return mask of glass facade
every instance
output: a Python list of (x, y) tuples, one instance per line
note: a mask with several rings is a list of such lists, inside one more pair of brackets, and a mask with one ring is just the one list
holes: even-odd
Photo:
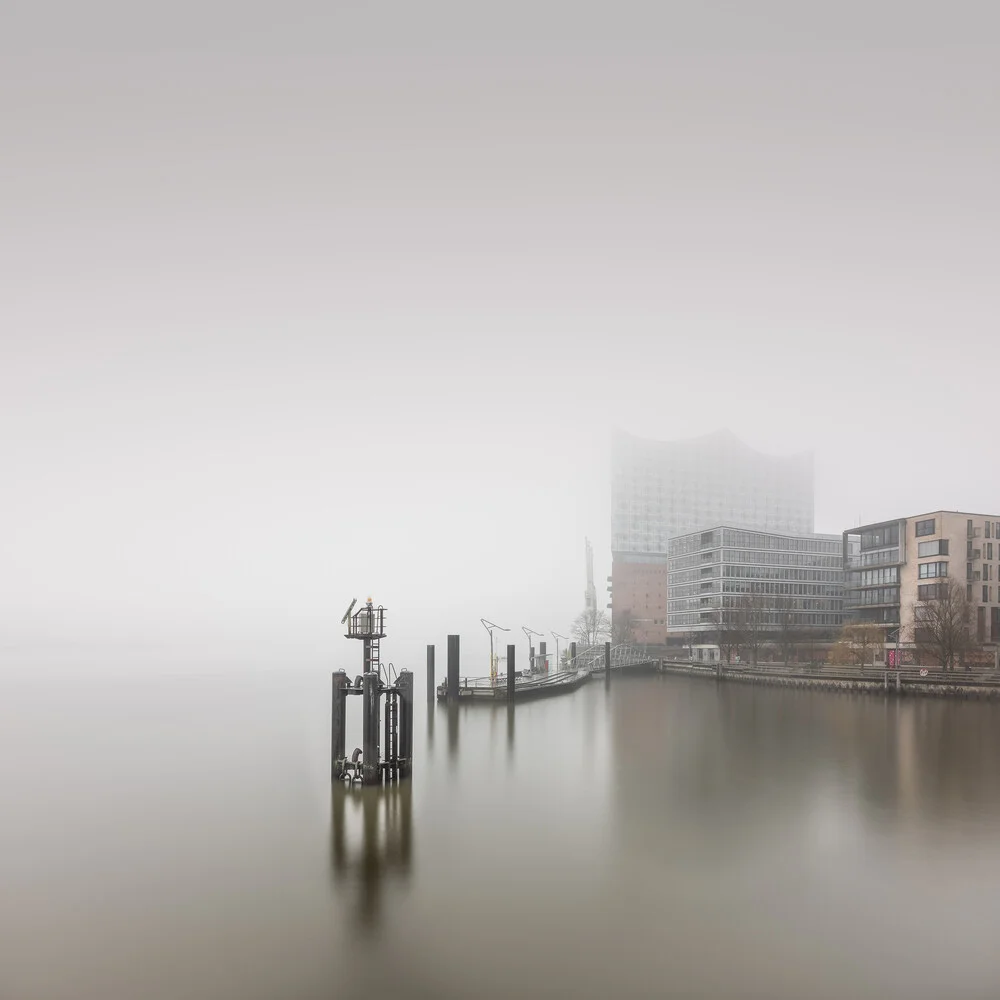
[(762, 625), (767, 629), (835, 630), (843, 623), (844, 577), (841, 540), (839, 536), (779, 534), (729, 526), (723, 526), (670, 539), (668, 550), (668, 627), (674, 631), (709, 631), (717, 628), (721, 615), (744, 604), (750, 594), (759, 602)]

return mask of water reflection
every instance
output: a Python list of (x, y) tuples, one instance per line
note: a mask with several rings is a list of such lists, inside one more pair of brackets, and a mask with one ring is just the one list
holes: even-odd
[(362, 788), (335, 783), (332, 790), (332, 874), (338, 896), (353, 883), (359, 890), (357, 913), (360, 925), (367, 930), (374, 929), (379, 920), (384, 882), (387, 876), (399, 876), (405, 879), (410, 875), (412, 854), (412, 789), (410, 781), (386, 788)]
[(506, 710), (507, 716), (507, 737), (508, 759), (512, 759), (515, 736), (515, 707), (513, 703), (509, 703)]
[(459, 707), (457, 702), (450, 702), (446, 705), (448, 728), (448, 739), (449, 757), (452, 763), (456, 762), (459, 743)]
[[(1000, 733), (995, 713), (975, 704), (929, 699), (906, 700), (720, 685), (712, 697), (690, 684), (664, 678), (665, 690), (652, 695), (647, 685), (620, 685), (609, 700), (621, 831), (631, 838), (642, 836), (644, 817), (660, 837), (666, 831), (700, 845), (748, 845), (755, 837), (772, 838), (777, 828), (794, 837), (797, 825), (810, 822), (818, 799), (858, 815), (858, 821), (888, 831), (931, 821), (929, 829), (975, 817), (977, 822), (1000, 818)], [(671, 821), (665, 831), (661, 824), (668, 813)]]

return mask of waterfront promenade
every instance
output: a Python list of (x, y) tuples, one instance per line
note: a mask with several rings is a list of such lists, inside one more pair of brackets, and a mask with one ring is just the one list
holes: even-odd
[(806, 688), (845, 693), (866, 693), (961, 698), (980, 700), (1000, 700), (1000, 673), (993, 669), (943, 671), (939, 668), (906, 667), (900, 670), (872, 667), (867, 668), (768, 664), (753, 666), (743, 664), (699, 663), (690, 661), (660, 660), (660, 673), (694, 676), (717, 681), (796, 688)]

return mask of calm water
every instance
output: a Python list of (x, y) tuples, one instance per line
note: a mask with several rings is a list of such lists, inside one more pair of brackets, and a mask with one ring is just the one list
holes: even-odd
[[(69, 676), (0, 677), (0, 996), (5, 1000), (176, 998), (489, 997), (997, 997), (1000, 990), (1000, 707), (932, 701), (905, 702), (747, 688), (671, 677), (596, 684), (562, 699), (498, 711), (417, 707), (413, 786), (396, 793), (336, 794), (329, 785), (329, 675), (320, 670)], [(361, 743), (358, 717), (348, 744)]]

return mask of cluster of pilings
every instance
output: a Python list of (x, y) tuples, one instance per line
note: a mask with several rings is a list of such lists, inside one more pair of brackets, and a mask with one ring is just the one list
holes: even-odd
[[(413, 730), (413, 674), (405, 670), (400, 672), (395, 684), (384, 683), (377, 672), (369, 672), (358, 676), (353, 685), (344, 670), (333, 672), (332, 723), (332, 780), (359, 781), (363, 786), (379, 785), (409, 778), (412, 772)], [(362, 746), (354, 749), (350, 759), (346, 755), (346, 731), (347, 699), (350, 694), (362, 697), (363, 729)], [(380, 735), (383, 697), (385, 701), (384, 740), (380, 748)]]
[[(444, 691), (446, 699), (450, 702), (459, 700), (461, 688), (460, 657), (460, 635), (449, 635), (447, 642), (447, 665), (446, 684)], [(515, 697), (517, 672), (516, 667), (516, 646), (511, 644), (506, 646), (506, 693), (508, 703), (513, 704)], [(435, 645), (427, 645), (426, 650), (426, 687), (428, 704), (434, 704), (437, 693), (437, 687), (435, 681)], [(604, 668), (606, 683), (610, 683), (611, 671), (611, 643), (607, 641), (604, 645)], [(569, 647), (570, 657), (570, 664), (576, 664), (577, 650), (577, 642), (571, 642)], [(546, 647), (544, 642), (539, 644), (539, 657), (545, 663)], [(535, 663), (535, 647), (529, 647), (529, 662)]]
[[(459, 699), (460, 683), (460, 635), (449, 635), (447, 641), (447, 698), (451, 701)], [(426, 645), (427, 654), (426, 683), (428, 704), (434, 704), (436, 695), (435, 674), (435, 645)], [(508, 700), (513, 703), (514, 697), (516, 671), (515, 666), (515, 645), (507, 645), (507, 676), (506, 680)]]

